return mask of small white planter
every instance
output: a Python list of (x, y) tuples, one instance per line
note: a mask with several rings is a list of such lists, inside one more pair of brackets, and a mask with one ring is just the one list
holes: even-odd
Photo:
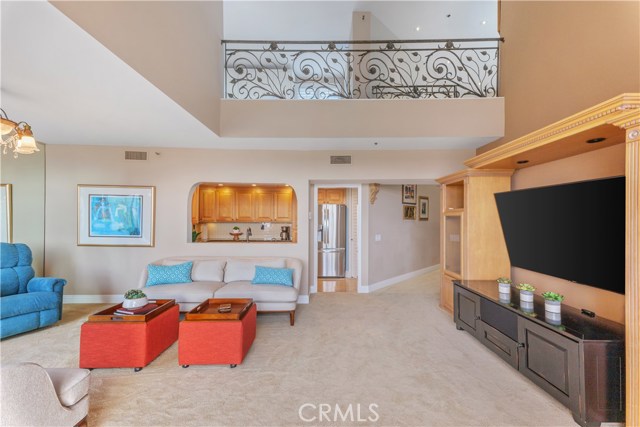
[(520, 299), (522, 302), (526, 302), (533, 303), (534, 297), (534, 296), (533, 292), (524, 290), (520, 290)]
[(504, 293), (500, 292), (499, 295), (499, 302), (502, 303), (509, 304), (511, 301), (511, 294), (509, 293)]
[(545, 300), (545, 310), (546, 312), (555, 313), (561, 313), (561, 302), (559, 301), (549, 300)]
[(511, 289), (511, 285), (507, 283), (499, 283), (499, 293), (505, 293), (503, 294), (509, 293), (510, 295)]
[(145, 306), (148, 302), (148, 298), (146, 297), (141, 297), (143, 298), (129, 299), (125, 299), (122, 304), (122, 308), (129, 309), (136, 308)]

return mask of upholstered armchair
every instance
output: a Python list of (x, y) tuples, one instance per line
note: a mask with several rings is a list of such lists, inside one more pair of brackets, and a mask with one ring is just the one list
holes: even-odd
[(0, 338), (3, 338), (50, 325), (61, 319), (63, 290), (66, 280), (55, 278), (35, 278), (34, 270), (31, 265), (32, 261), (32, 254), (30, 249), (27, 245), (18, 243), (14, 244), (0, 243)]
[(35, 363), (22, 363), (14, 365), (4, 365), (1, 369), (1, 401), (0, 426), (74, 426), (86, 423), (89, 407), (90, 371), (85, 369), (69, 368), (56, 368), (46, 369)]

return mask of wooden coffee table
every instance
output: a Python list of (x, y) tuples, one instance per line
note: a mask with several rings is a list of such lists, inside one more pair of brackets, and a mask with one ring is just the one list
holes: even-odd
[(143, 315), (119, 315), (114, 312), (123, 305), (118, 304), (89, 316), (87, 321), (81, 326), (80, 347), (80, 358), (79, 367), (84, 368), (115, 368), (132, 367), (137, 372), (147, 365), (178, 339), (179, 307), (173, 299), (165, 300), (155, 300), (157, 308)]
[[(191, 365), (216, 364), (229, 364), (232, 369), (242, 362), (251, 347), (256, 335), (256, 306), (251, 299), (212, 299), (205, 301), (186, 314), (184, 320), (180, 322), (178, 352), (179, 363), (184, 369)], [(221, 304), (231, 304), (231, 313), (219, 313), (218, 309)]]

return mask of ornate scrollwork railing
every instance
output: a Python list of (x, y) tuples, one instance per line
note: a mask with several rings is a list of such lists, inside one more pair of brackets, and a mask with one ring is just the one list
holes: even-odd
[(225, 61), (225, 99), (394, 99), (491, 97), (497, 96), (499, 43), (502, 39), (453, 39), (442, 40), (307, 42), (223, 41)]

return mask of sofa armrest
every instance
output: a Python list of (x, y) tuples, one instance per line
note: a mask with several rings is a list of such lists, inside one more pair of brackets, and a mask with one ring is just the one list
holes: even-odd
[(33, 278), (28, 282), (27, 287), (27, 292), (52, 292), (61, 293), (63, 288), (67, 284), (66, 280), (57, 278), (43, 277), (36, 277), (38, 278)]

